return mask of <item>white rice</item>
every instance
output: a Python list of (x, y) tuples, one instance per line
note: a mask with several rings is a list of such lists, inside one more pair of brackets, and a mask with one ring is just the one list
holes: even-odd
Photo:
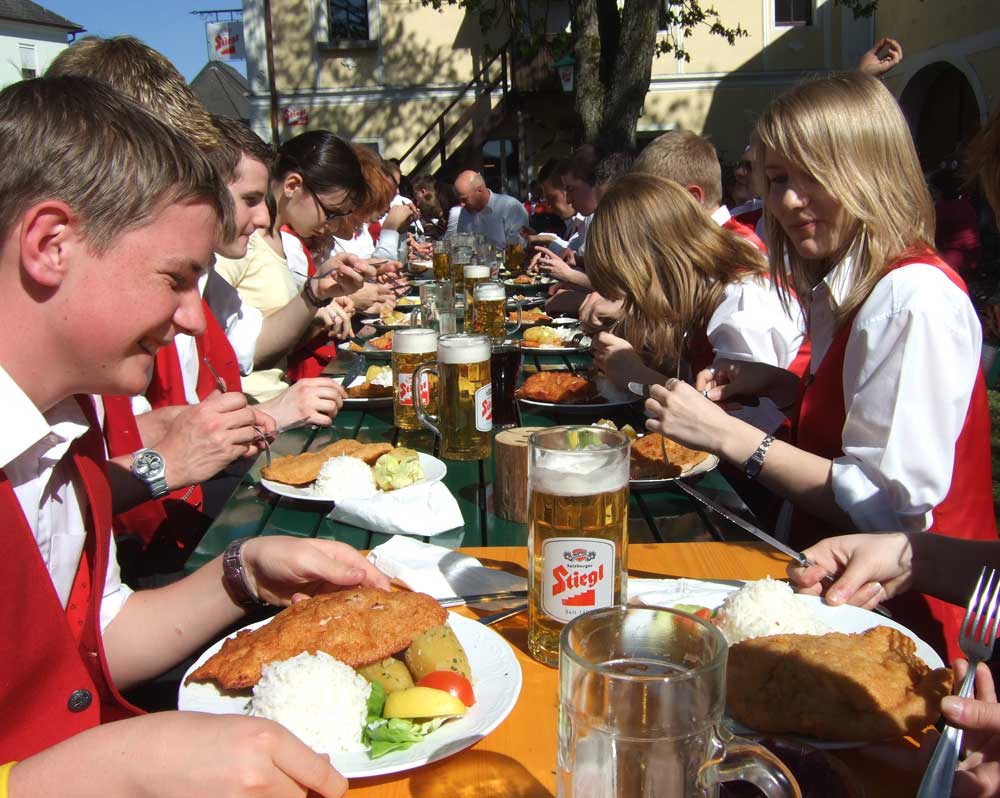
[(366, 718), (366, 705), (372, 686), (350, 667), (323, 652), (312, 654), (303, 652), (293, 658), (263, 665), (261, 678), (255, 687), (248, 708), (248, 715), (267, 718), (281, 724), (314, 750), (320, 753), (363, 751), (367, 748), (361, 742), (361, 734)]
[(370, 498), (378, 492), (370, 466), (360, 459), (347, 456), (340, 456), (329, 459), (322, 467), (319, 474), (312, 487), (313, 493), (337, 501)]
[(749, 583), (740, 589), (730, 594), (719, 608), (714, 621), (731, 645), (747, 639), (779, 634), (823, 634), (831, 630), (815, 617), (806, 604), (797, 598), (789, 585), (783, 582), (767, 578)]

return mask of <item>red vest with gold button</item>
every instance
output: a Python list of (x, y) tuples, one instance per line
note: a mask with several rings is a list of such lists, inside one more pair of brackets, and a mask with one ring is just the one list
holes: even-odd
[[(984, 378), (980, 369), (976, 377), (963, 426), (955, 445), (951, 486), (947, 495), (933, 510), (933, 522), (929, 532), (965, 539), (997, 539), (992, 495), (990, 421)], [(842, 432), (846, 417), (843, 384), (844, 357), (853, 322), (853, 315), (839, 329), (812, 380), (803, 393), (798, 423), (797, 444), (800, 448), (829, 459), (843, 456)], [(963, 609), (922, 594), (909, 593), (889, 603), (896, 617), (941, 651), (947, 649), (950, 657), (958, 656), (957, 635), (963, 613)], [(804, 548), (830, 535), (844, 533), (801, 511), (796, 511), (793, 518), (791, 543), (797, 548)], [(903, 258), (890, 267), (890, 271), (914, 263), (927, 263), (941, 270), (956, 285), (966, 292), (965, 283), (948, 265), (931, 252)]]
[(111, 499), (106, 476), (103, 445), (90, 397), (77, 397), (92, 428), (69, 449), (77, 472), (79, 486), (86, 493), (86, 544), (67, 609), (63, 608), (29, 525), (6, 475), (0, 469), (0, 578), (7, 600), (0, 602), (0, 628), (7, 643), (6, 655), (0, 658), (0, 761), (20, 760), (101, 723), (140, 714), (140, 710), (126, 702), (112, 685), (100, 633), (100, 609), (110, 548)]

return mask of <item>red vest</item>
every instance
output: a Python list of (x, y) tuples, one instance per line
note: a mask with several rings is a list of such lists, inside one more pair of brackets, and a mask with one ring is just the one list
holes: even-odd
[[(304, 345), (288, 355), (286, 373), (290, 381), (294, 382), (306, 378), (320, 376), (326, 365), (337, 357), (336, 345), (332, 343), (312, 343)], [(280, 229), (297, 239), (302, 246), (308, 265), (308, 273), (310, 277), (317, 273), (314, 260), (306, 245), (293, 229), (286, 225)]]
[(746, 224), (743, 224), (734, 217), (730, 217), (722, 226), (725, 229), (746, 240), (766, 255), (767, 251), (766, 245), (756, 234), (753, 228)]
[(142, 713), (119, 695), (111, 679), (100, 633), (100, 610), (110, 549), (111, 502), (101, 438), (90, 397), (77, 397), (92, 428), (69, 449), (88, 505), (85, 511), (87, 535), (84, 550), (67, 608), (63, 609), (30, 527), (6, 475), (0, 469), (0, 547), (0, 579), (8, 600), (0, 603), (0, 621), (7, 644), (7, 655), (0, 658), (0, 761), (21, 760), (91, 727)]
[[(952, 481), (948, 494), (934, 509), (930, 532), (965, 539), (997, 539), (992, 496), (990, 421), (984, 378), (980, 369), (976, 378), (963, 426), (955, 445)], [(804, 391), (799, 414), (797, 444), (800, 448), (829, 459), (843, 456), (842, 433), (846, 417), (843, 384), (844, 357), (853, 322), (853, 315), (839, 329), (812, 380)], [(922, 594), (911, 593), (894, 600), (890, 605), (897, 617), (939, 650), (947, 650), (950, 657), (958, 656), (957, 639), (963, 609)], [(792, 544), (800, 549), (832, 534), (843, 533), (801, 511), (793, 515)], [(929, 263), (940, 270), (956, 285), (966, 292), (966, 286), (959, 276), (933, 253), (903, 258), (890, 267), (890, 271), (916, 262)]]
[[(201, 486), (196, 485), (178, 489), (158, 499), (151, 499), (123, 513), (114, 516), (113, 526), (116, 537), (134, 537), (141, 541), (145, 550), (157, 537), (162, 542), (174, 545), (181, 549), (194, 547), (210, 523), (210, 519), (202, 513), (204, 499)], [(103, 432), (109, 456), (114, 457), (130, 454), (144, 447), (131, 404), (131, 398), (124, 396), (102, 396), (105, 413)]]
[[(203, 400), (217, 388), (215, 377), (204, 363), (206, 358), (225, 382), (228, 391), (241, 391), (240, 371), (237, 356), (224, 331), (206, 302), (202, 299), (203, 310), (206, 321), (206, 331), (195, 339), (199, 362), (196, 392), (199, 400)], [(159, 350), (156, 356), (151, 382), (146, 391), (146, 397), (154, 409), (162, 407), (188, 404), (184, 387), (183, 376), (175, 344), (172, 342)]]

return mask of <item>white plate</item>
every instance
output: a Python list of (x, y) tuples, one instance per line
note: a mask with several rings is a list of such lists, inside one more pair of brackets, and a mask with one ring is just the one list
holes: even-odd
[[(405, 320), (397, 323), (386, 323), (380, 318), (370, 318), (362, 319), (362, 324), (369, 325), (380, 330), (391, 330), (406, 329), (410, 327), (412, 315), (407, 312)], [(412, 310), (412, 305), (410, 309)]]
[[(330, 756), (332, 763), (342, 775), (349, 779), (390, 774), (412, 769), (444, 758), (467, 748), (486, 736), (502, 722), (514, 707), (521, 689), (523, 673), (509, 644), (492, 629), (462, 616), (450, 613), (448, 622), (467, 653), (472, 671), (476, 702), (463, 717), (450, 721), (407, 750), (393, 752), (372, 761), (366, 752), (336, 753)], [(212, 684), (184, 684), (188, 675), (200, 666), (221, 648), (221, 639), (205, 651), (186, 673), (178, 692), (178, 706), (180, 710), (206, 712), (214, 714), (244, 714), (250, 692), (222, 693)], [(266, 620), (245, 627), (255, 629), (270, 621)]]
[[(886, 626), (896, 629), (913, 640), (916, 646), (916, 654), (932, 669), (944, 667), (944, 663), (934, 649), (908, 629), (895, 621), (867, 610), (845, 605), (834, 607), (824, 603), (820, 597), (796, 594), (795, 599), (806, 604), (811, 612), (833, 631), (845, 633), (859, 633), (876, 626)], [(668, 589), (630, 595), (630, 601), (637, 599), (646, 605), (671, 607), (681, 604), (696, 604), (715, 610), (736, 587), (691, 580), (677, 580), (679, 590)], [(819, 740), (815, 738), (781, 735), (800, 740), (817, 748), (832, 749), (859, 747), (868, 743)], [(734, 721), (730, 721), (735, 734), (757, 733)]]
[[(261, 478), (260, 484), (277, 495), (304, 500), (333, 503), (333, 499), (315, 494), (309, 486), (299, 487)], [(437, 458), (422, 452), (418, 452), (419, 461), (425, 476), (424, 480), (413, 484), (416, 486), (430, 484), (441, 481), (447, 472), (446, 464)], [(396, 492), (405, 491), (411, 486), (398, 489)]]
[(350, 354), (363, 356), (369, 360), (391, 360), (391, 350), (382, 350), (372, 346), (366, 342), (364, 351), (358, 352), (350, 348), (350, 341), (339, 344), (338, 349), (346, 352)]
[[(393, 402), (393, 395), (382, 397), (369, 398), (359, 397), (347, 397), (342, 405), (346, 408), (355, 408), (378, 407), (391, 406)], [(359, 375), (355, 379), (350, 387), (358, 386), (365, 383), (366, 379), (365, 375)], [(338, 382), (343, 382), (343, 376), (333, 377)]]
[(550, 322), (551, 326), (558, 327), (574, 326), (580, 324), (580, 320), (569, 317), (556, 317)]
[(556, 409), (561, 411), (582, 412), (597, 411), (618, 408), (632, 405), (641, 400), (640, 396), (630, 399), (609, 400), (602, 402), (560, 403), (545, 402), (521, 398), (516, 400), (523, 405), (528, 407), (542, 409)]
[(707, 458), (691, 468), (681, 473), (678, 477), (660, 478), (630, 479), (630, 490), (649, 490), (668, 486), (672, 481), (700, 475), (714, 470), (719, 465), (719, 459), (716, 455), (709, 454)]

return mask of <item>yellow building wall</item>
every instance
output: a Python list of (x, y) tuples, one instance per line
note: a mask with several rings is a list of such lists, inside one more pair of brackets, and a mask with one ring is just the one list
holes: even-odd
[(1000, 23), (1000, 4), (995, 0), (925, 0), (919, 3), (912, 0), (880, 0), (875, 18), (877, 37), (891, 37), (897, 39), (904, 48), (904, 57), (933, 47), (978, 34)]

